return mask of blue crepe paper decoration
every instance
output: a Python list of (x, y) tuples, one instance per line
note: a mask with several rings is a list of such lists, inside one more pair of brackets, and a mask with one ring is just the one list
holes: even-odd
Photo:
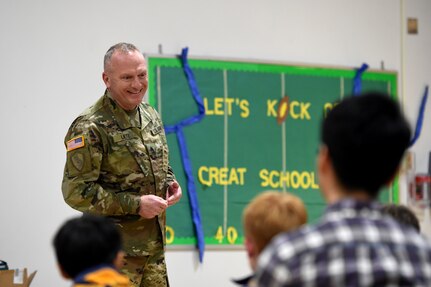
[(422, 99), (418, 116), (416, 124), (415, 132), (413, 137), (410, 143), (409, 147), (413, 146), (420, 136), (421, 131), (423, 122), (425, 106), (427, 101), (428, 93), (428, 84), (425, 88), (424, 94), (422, 98)]
[(355, 76), (353, 80), (353, 95), (356, 96), (360, 94), (362, 90), (362, 75), (368, 68), (369, 67), (368, 64), (364, 63), (363, 63), (361, 67), (362, 68), (357, 69)]
[(189, 65), (187, 57), (188, 51), (188, 47), (182, 49), (182, 52), (180, 56), (183, 70), (188, 81), (188, 84), (194, 99), (198, 106), (198, 114), (185, 119), (174, 125), (165, 126), (165, 131), (167, 134), (175, 132), (179, 146), (182, 159), (183, 167), (185, 171), (187, 182), (187, 186), (189, 198), (189, 202), (192, 210), (192, 216), (197, 240), (197, 244), (199, 251), (199, 259), (201, 263), (203, 262), (204, 248), (205, 250), (204, 234), (202, 225), (199, 205), (196, 190), (190, 159), (188, 153), (186, 141), (183, 131), (184, 127), (194, 124), (202, 120), (205, 115), (205, 108), (196, 83), (192, 70)]

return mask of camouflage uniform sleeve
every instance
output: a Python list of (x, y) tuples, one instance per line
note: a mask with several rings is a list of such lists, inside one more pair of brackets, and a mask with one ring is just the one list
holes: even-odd
[(64, 199), (68, 205), (79, 211), (112, 216), (132, 214), (138, 214), (140, 200), (140, 196), (135, 193), (119, 193), (119, 190), (106, 186), (102, 187), (98, 182), (106, 141), (103, 130), (98, 128), (93, 122), (81, 121), (78, 119), (69, 130), (65, 138), (65, 142), (67, 151), (67, 158), (63, 176), (62, 189)]

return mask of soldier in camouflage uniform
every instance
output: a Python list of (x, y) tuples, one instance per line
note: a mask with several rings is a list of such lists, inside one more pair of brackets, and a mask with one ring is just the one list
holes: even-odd
[(156, 111), (142, 100), (148, 85), (147, 69), (144, 57), (135, 46), (125, 43), (120, 43), (110, 48), (105, 56), (103, 79), (107, 88), (105, 94), (96, 103), (81, 114), (72, 124), (65, 138), (67, 153), (67, 160), (64, 173), (62, 188), (64, 199), (73, 208), (83, 212), (108, 216), (114, 220), (122, 233), (126, 255), (122, 271), (128, 275), (134, 286), (169, 286), (164, 256), (165, 236), (166, 208), (178, 202), (182, 195), (181, 188), (177, 182), (168, 161), (168, 149), (162, 122)]

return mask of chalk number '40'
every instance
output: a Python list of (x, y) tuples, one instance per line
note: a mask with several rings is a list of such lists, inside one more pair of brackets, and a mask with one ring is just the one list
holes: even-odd
[[(227, 240), (229, 243), (230, 244), (234, 244), (236, 241), (238, 237), (238, 235), (237, 230), (233, 227), (231, 226), (227, 228), (227, 232), (226, 237), (227, 235)], [(215, 238), (220, 243), (222, 243), (225, 236), (223, 232), (223, 230), (222, 226), (219, 226), (216, 233)]]

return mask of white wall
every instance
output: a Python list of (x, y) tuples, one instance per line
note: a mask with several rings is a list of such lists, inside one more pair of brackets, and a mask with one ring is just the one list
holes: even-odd
[[(103, 93), (104, 88), (101, 76), (103, 55), (109, 46), (120, 41), (134, 42), (143, 52), (156, 53), (161, 43), (165, 54), (178, 54), (183, 46), (190, 46), (190, 56), (224, 57), (349, 66), (360, 66), (363, 61), (376, 70), (384, 60), (386, 69), (405, 70), (404, 89), (406, 111), (413, 124), (416, 118), (418, 104), (425, 84), (431, 84), (431, 59), (428, 52), (431, 43), (431, 2), (426, 0), (407, 0), (402, 10), (401, 0), (329, 0), (323, 1), (301, 0), (236, 0), (201, 1), (193, 0), (174, 1), (170, 0), (159, 1), (137, 0), (121, 1), (109, 0), (75, 1), (47, 0), (0, 0), (0, 93), (2, 100), (0, 111), (0, 175), (2, 187), (0, 193), (0, 257), (8, 262), (11, 268), (27, 267), (31, 270), (39, 270), (32, 286), (69, 286), (69, 282), (61, 279), (57, 272), (51, 242), (52, 236), (62, 222), (76, 213), (63, 202), (60, 188), (65, 157), (63, 138), (72, 120)], [(206, 253), (204, 265), (196, 264), (196, 253), (189, 251), (168, 251), (167, 260), (172, 286), (231, 286), (228, 279), (249, 273), (245, 251), (211, 251)], [(430, 109), (428, 105), (422, 138), (413, 149), (417, 155), (417, 168), (425, 172), (427, 164), (428, 144), (431, 138)], [(401, 10), (407, 15), (419, 17), (419, 35), (401, 38)]]
[[(401, 46), (405, 56), (401, 66), (404, 76), (404, 104), (405, 112), (414, 124), (415, 124), (420, 104), (424, 91), (426, 85), (431, 86), (431, 57), (429, 52), (431, 45), (431, 17), (429, 13), (431, 10), (431, 1), (423, 0), (415, 0), (411, 2), (406, 0), (404, 12), (405, 18), (418, 18), (419, 26), (417, 35), (408, 35), (404, 34)], [(424, 120), (421, 137), (411, 149), (414, 153), (415, 157), (416, 172), (421, 173), (428, 172), (429, 153), (431, 152), (431, 94), (429, 94), (425, 112)], [(421, 224), (421, 228), (431, 239), (431, 217), (430, 219), (429, 208), (425, 213), (421, 209), (418, 214), (422, 220)], [(406, 29), (406, 24), (407, 20), (405, 20), (403, 28)]]
[[(426, 85), (431, 85), (431, 57), (429, 52), (431, 45), (431, 17), (429, 13), (431, 10), (431, 5), (430, 1), (424, 0), (414, 0), (414, 6), (409, 1), (405, 1), (406, 5), (405, 14), (406, 18), (418, 18), (419, 24), (418, 35), (406, 35), (404, 39), (405, 63), (405, 85), (406, 91), (404, 104), (406, 113), (411, 116), (416, 116), (411, 120), (415, 122), (422, 96)], [(431, 132), (425, 132), (431, 129), (431, 105), (428, 103), (426, 107), (423, 127), (424, 131), (423, 135), (412, 148), (416, 155), (416, 169), (421, 172), (428, 172), (428, 154), (431, 150)], [(429, 101), (431, 101), (431, 94), (430, 97)]]

